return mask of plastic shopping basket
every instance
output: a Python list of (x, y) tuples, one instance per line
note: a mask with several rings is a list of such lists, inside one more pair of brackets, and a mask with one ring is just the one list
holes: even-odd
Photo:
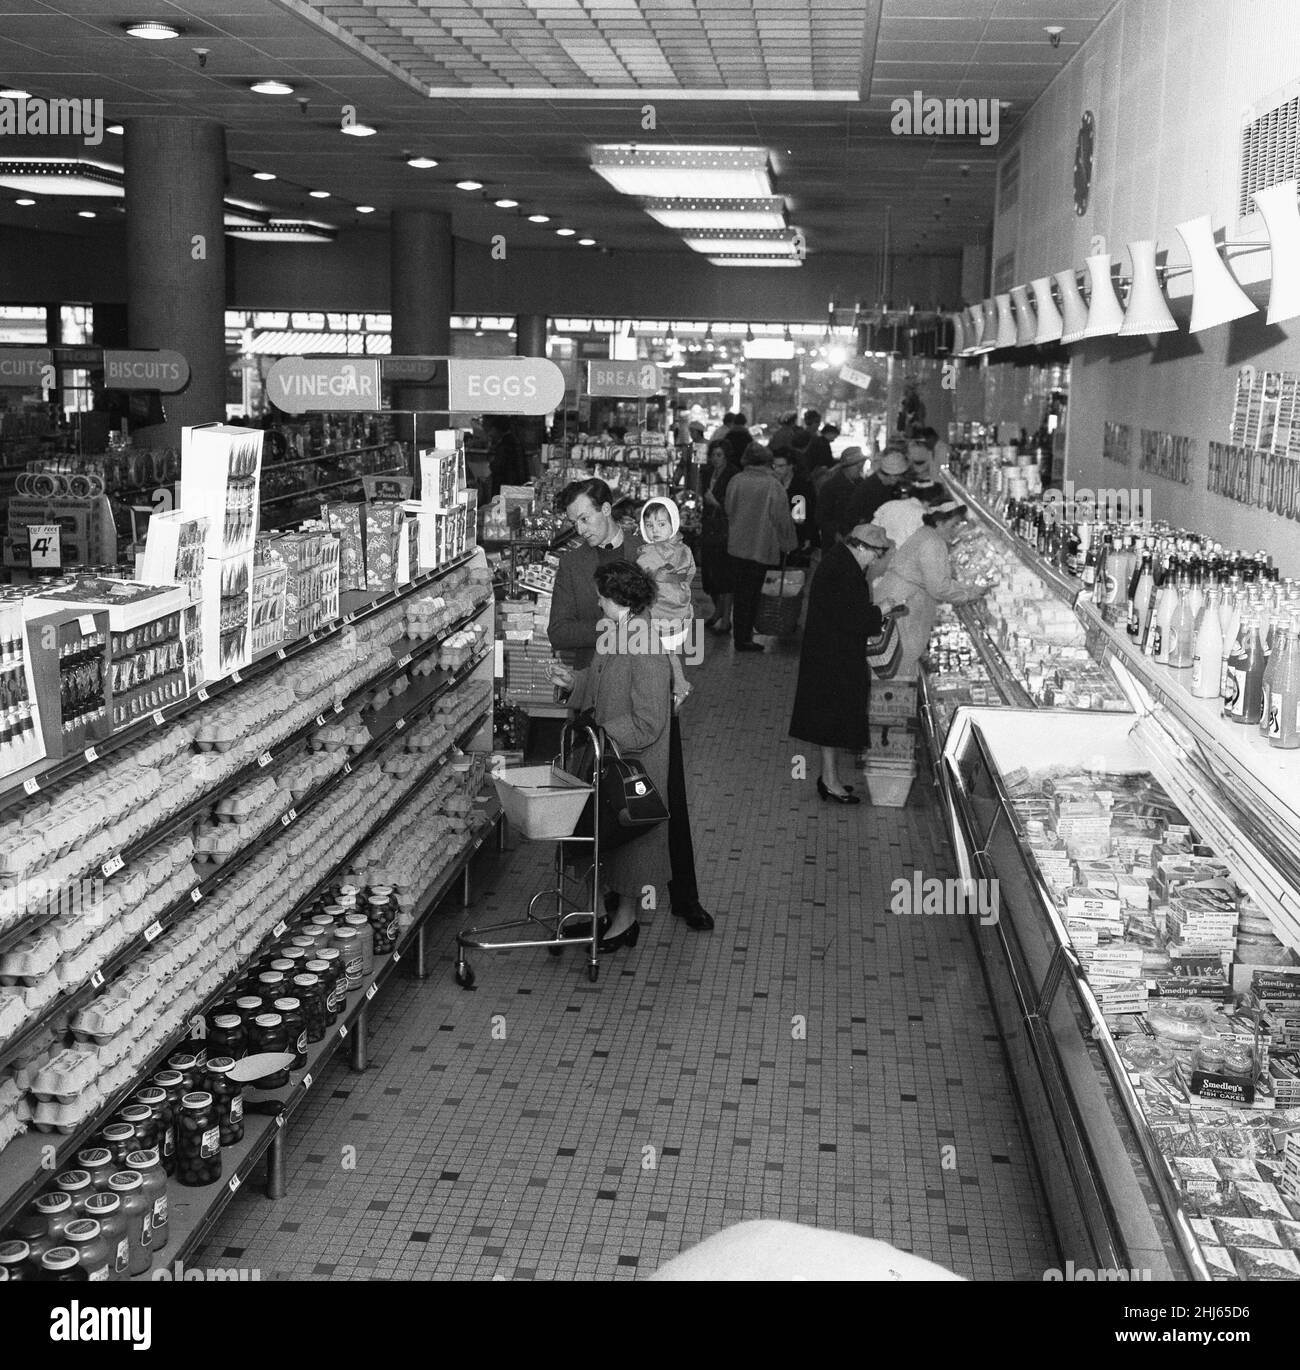
[(553, 764), (549, 765), (507, 769), (494, 775), (495, 786), (506, 817), (513, 829), (526, 838), (537, 840), (551, 840), (571, 837), (593, 787)]

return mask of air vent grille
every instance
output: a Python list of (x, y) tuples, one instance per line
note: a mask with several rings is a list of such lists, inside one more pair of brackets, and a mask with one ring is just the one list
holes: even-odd
[(1239, 185), (1238, 215), (1244, 218), (1256, 212), (1252, 197), (1255, 192), (1293, 177), (1300, 177), (1300, 94), (1244, 123), (1242, 130), (1242, 152)]
[(1000, 164), (998, 176), (998, 198), (999, 212), (1005, 212), (1016, 204), (1018, 197), (1018, 189), (1020, 169), (1020, 154), (1018, 148)]

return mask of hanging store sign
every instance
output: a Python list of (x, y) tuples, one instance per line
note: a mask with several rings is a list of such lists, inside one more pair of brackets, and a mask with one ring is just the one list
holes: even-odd
[(663, 393), (665, 386), (661, 368), (653, 363), (640, 362), (588, 361), (587, 394), (599, 397), (646, 398)]
[(846, 365), (840, 368), (839, 379), (864, 390), (868, 389), (872, 381), (872, 376), (856, 370)]
[(177, 393), (189, 383), (190, 370), (187, 360), (178, 352), (166, 350), (115, 350), (105, 349), (103, 353), (104, 383), (107, 388), (125, 390), (149, 390), (164, 393)]
[(311, 411), (348, 411), (375, 412), (381, 409), (380, 358), (327, 358), (283, 357), (274, 362), (267, 374), (267, 392), (272, 402), (285, 413), (299, 414)]
[(381, 357), (383, 379), (388, 380), (427, 384), (433, 382), (437, 373), (437, 364), (435, 359), (416, 356)]
[(542, 358), (501, 358), (477, 360), (454, 358), (448, 360), (449, 408), (451, 412), (469, 412), (485, 414), (545, 415), (560, 407), (564, 401), (565, 387), (563, 373), (553, 362)]
[(53, 352), (47, 348), (0, 348), (0, 387), (9, 386), (42, 385), (42, 370), (53, 366)]

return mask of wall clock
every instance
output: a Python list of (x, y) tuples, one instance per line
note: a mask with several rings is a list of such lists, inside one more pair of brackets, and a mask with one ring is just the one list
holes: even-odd
[(1085, 111), (1082, 117), (1077, 138), (1073, 174), (1073, 190), (1076, 215), (1082, 216), (1088, 208), (1092, 178), (1095, 141), (1095, 121), (1092, 111)]

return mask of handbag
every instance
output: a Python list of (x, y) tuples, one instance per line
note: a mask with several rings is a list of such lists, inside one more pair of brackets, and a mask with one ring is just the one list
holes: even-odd
[(902, 639), (894, 617), (886, 615), (881, 629), (878, 633), (867, 636), (867, 660), (873, 675), (880, 679), (892, 679), (898, 671), (903, 651)]
[[(600, 833), (599, 844), (602, 849), (622, 846), (649, 831), (669, 818), (668, 809), (654, 782), (639, 759), (623, 754), (608, 733), (600, 729), (602, 748), (602, 767), (594, 792), (579, 818), (573, 836), (591, 837), (595, 802), (599, 802)], [(581, 777), (590, 778), (593, 762), (589, 746), (578, 746), (573, 754), (579, 768), (571, 772)]]

